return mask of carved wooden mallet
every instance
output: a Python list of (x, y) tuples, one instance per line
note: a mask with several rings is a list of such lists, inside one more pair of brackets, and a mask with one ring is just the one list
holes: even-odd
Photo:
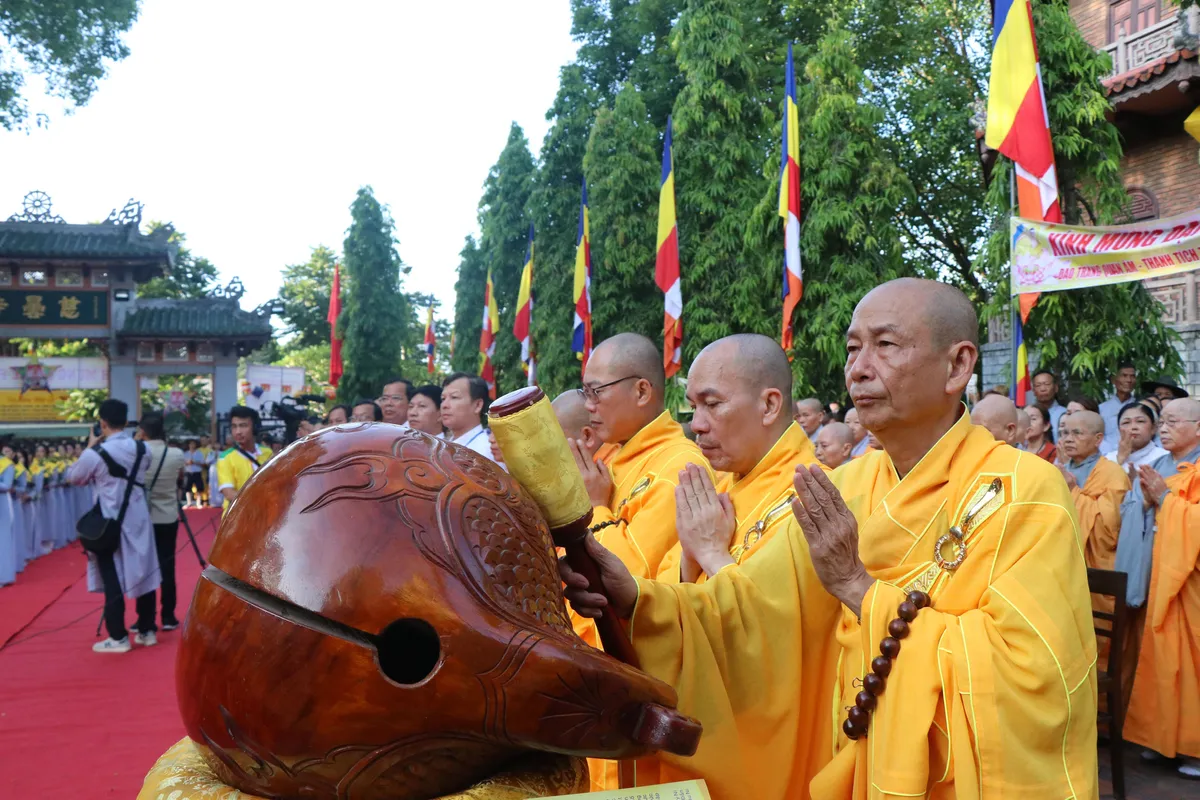
[[(586, 549), (585, 542), (593, 515), (592, 504), (565, 437), (547, 398), (539, 387), (526, 387), (504, 395), (491, 405), (488, 414), (491, 428), (511, 474), (534, 500), (547, 520), (555, 545), (564, 548), (568, 564), (588, 580), (590, 591), (606, 595), (597, 565)], [(596, 623), (605, 652), (632, 666), (638, 666), (636, 655), (620, 622), (608, 607)]]

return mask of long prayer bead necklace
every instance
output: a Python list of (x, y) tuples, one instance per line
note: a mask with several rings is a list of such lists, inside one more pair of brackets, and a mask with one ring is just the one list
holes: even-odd
[(865, 736), (869, 727), (870, 715), (876, 708), (878, 696), (884, 692), (886, 681), (892, 669), (892, 663), (897, 657), (900, 650), (900, 640), (907, 637), (912, 622), (920, 610), (930, 605), (930, 598), (925, 592), (913, 591), (908, 594), (906, 600), (898, 606), (898, 617), (890, 622), (887, 628), (889, 635), (880, 642), (880, 654), (871, 661), (871, 672), (861, 679), (862, 690), (855, 697), (855, 705), (847, 709), (847, 717), (841, 728), (848, 738), (855, 740)]

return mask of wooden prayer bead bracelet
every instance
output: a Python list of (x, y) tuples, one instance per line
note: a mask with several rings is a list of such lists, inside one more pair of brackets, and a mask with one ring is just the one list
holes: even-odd
[(856, 696), (854, 706), (847, 709), (847, 717), (841, 729), (852, 741), (865, 736), (869, 727), (870, 715), (877, 706), (877, 698), (886, 688), (886, 680), (892, 669), (892, 663), (897, 657), (900, 650), (900, 641), (909, 634), (909, 625), (916, 617), (920, 610), (930, 605), (930, 598), (925, 592), (912, 591), (898, 607), (898, 617), (889, 623), (887, 628), (889, 635), (880, 642), (880, 654), (871, 661), (871, 672), (861, 679), (862, 690)]

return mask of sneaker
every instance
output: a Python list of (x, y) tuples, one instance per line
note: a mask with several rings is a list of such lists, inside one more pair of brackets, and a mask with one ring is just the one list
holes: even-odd
[(1182, 765), (1178, 767), (1178, 773), (1181, 777), (1192, 780), (1200, 780), (1200, 758), (1181, 756)]
[(1143, 749), (1140, 755), (1142, 760), (1146, 762), (1158, 762), (1166, 760), (1166, 757), (1155, 751), (1148, 749)]
[(175, 620), (168, 621), (163, 621), (161, 628), (162, 631), (171, 631), (177, 629), (180, 625), (179, 621)]
[(150, 631), (145, 633), (138, 633), (135, 637), (135, 642), (139, 645), (149, 647), (157, 644), (157, 639), (155, 631)]
[(99, 653), (128, 653), (132, 649), (128, 636), (120, 640), (115, 640), (110, 637), (93, 645), (93, 651)]

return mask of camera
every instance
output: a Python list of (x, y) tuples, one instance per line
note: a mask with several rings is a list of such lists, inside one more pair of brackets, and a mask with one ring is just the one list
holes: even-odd
[(302, 394), (297, 397), (287, 396), (282, 397), (280, 401), (271, 404), (270, 415), (284, 422), (285, 431), (284, 446), (298, 439), (298, 430), (300, 423), (313, 416), (308, 407), (309, 402), (320, 404), (324, 402), (323, 396), (310, 394)]

